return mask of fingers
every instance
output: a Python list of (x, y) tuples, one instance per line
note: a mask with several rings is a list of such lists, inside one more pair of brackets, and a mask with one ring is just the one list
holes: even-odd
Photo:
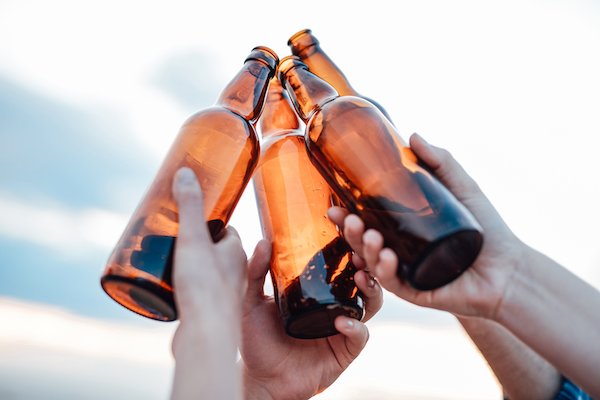
[(419, 135), (415, 133), (410, 138), (410, 144), (411, 148), (415, 153), (432, 171), (449, 190), (460, 200), (480, 194), (481, 190), (477, 184), (465, 171), (462, 167), (447, 150), (433, 146), (426, 141)]
[(363, 299), (365, 302), (365, 314), (363, 320), (365, 322), (372, 318), (381, 308), (383, 303), (383, 293), (381, 287), (374, 278), (364, 271), (357, 271), (354, 277), (355, 282), (362, 295)]
[(490, 227), (501, 227), (505, 232), (508, 228), (492, 204), (483, 193), (475, 181), (466, 173), (462, 167), (452, 156), (448, 151), (431, 145), (417, 134), (413, 134), (410, 139), (411, 148), (415, 153), (432, 171), (447, 188), (455, 195), (457, 199), (467, 207), (482, 225), (486, 229)]
[(336, 224), (339, 228), (343, 230), (344, 226), (344, 220), (345, 218), (349, 213), (347, 209), (340, 207), (335, 206), (328, 209), (327, 214), (330, 220)]
[(384, 248), (379, 252), (378, 259), (374, 267), (372, 272), (382, 286), (389, 291), (403, 298), (402, 292), (406, 285), (403, 285), (401, 280), (397, 277), (398, 260), (396, 254), (390, 248)]
[(357, 357), (365, 346), (369, 338), (369, 333), (366, 325), (354, 319), (343, 316), (338, 316), (334, 323), (337, 330), (344, 336), (346, 349), (351, 361)]
[[(235, 290), (239, 289), (244, 277), (246, 273), (246, 267), (247, 257), (242, 245), (242, 243), (238, 233), (233, 226), (228, 226), (223, 237), (214, 247), (216, 250), (218, 259), (225, 261), (220, 263), (221, 267), (219, 271), (224, 279), (233, 282)], [(232, 276), (236, 277), (235, 282), (231, 278)]]
[(190, 168), (185, 167), (178, 170), (174, 176), (172, 188), (173, 194), (178, 206), (179, 214), (179, 229), (178, 242), (182, 245), (187, 245), (187, 242), (192, 242), (194, 245), (204, 249), (209, 249), (212, 242), (206, 223), (201, 223), (204, 219), (204, 214), (203, 197), (199, 183), (194, 173)]
[(367, 265), (364, 259), (359, 256), (358, 254), (354, 253), (352, 255), (352, 262), (355, 267), (359, 270), (363, 270), (367, 268)]
[(266, 240), (262, 238), (257, 244), (253, 254), (248, 263), (248, 276), (247, 299), (246, 303), (261, 300), (264, 295), (264, 288), (265, 278), (269, 268), (269, 264), (271, 256), (271, 244)]
[(382, 249), (384, 244), (384, 240), (382, 235), (377, 231), (372, 229), (368, 229), (362, 237), (363, 247), (363, 256), (368, 269), (371, 270), (375, 267), (379, 257), (379, 253)]
[(173, 283), (175, 287), (175, 297), (180, 315), (183, 319), (198, 312), (201, 301), (197, 293), (205, 293), (207, 288), (214, 287), (214, 271), (209, 267), (216, 263), (212, 252), (212, 241), (205, 224), (201, 188), (192, 170), (188, 168), (182, 168), (175, 175), (173, 182), (172, 189), (179, 211), (179, 232), (175, 247), (173, 277)]
[(232, 226), (228, 226), (225, 231), (225, 233), (221, 240), (214, 246), (223, 258), (230, 259), (234, 261), (238, 261), (240, 260), (245, 264), (247, 258), (243, 248), (241, 240), (239, 234), (236, 229)]
[(364, 258), (363, 255), (363, 247), (362, 238), (365, 228), (363, 221), (357, 216), (353, 214), (350, 214), (345, 217), (344, 222), (344, 227), (343, 229), (344, 237), (348, 243), (352, 248), (359, 256)]
[(364, 229), (364, 223), (359, 217), (353, 214), (350, 214), (348, 210), (344, 208), (334, 206), (334, 207), (329, 208), (327, 214), (330, 220), (336, 224), (343, 232), (345, 238), (354, 250), (358, 251), (354, 245), (362, 247), (361, 239)]

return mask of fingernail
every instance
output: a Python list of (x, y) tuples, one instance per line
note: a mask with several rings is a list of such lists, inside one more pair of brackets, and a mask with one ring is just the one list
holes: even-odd
[(347, 328), (353, 328), (355, 324), (353, 320), (352, 319), (348, 319), (345, 324)]
[(429, 146), (430, 146), (429, 142), (428, 142), (419, 134), (415, 132), (414, 131), (413, 135), (426, 145)]
[(177, 178), (177, 184), (183, 186), (192, 184), (196, 179), (194, 172), (189, 168), (185, 167), (179, 169), (177, 173), (176, 180)]
[(376, 284), (375, 278), (371, 276), (370, 275), (368, 279), (367, 286), (370, 288), (374, 288)]

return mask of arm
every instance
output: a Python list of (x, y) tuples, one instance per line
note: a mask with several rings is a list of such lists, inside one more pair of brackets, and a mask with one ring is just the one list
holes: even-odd
[(498, 322), (505, 326), (592, 396), (600, 399), (600, 293), (591, 286), (554, 261), (530, 248), (522, 265), (514, 276), (495, 317)]
[(489, 320), (473, 317), (459, 317), (458, 319), (461, 324), (490, 366), (501, 385), (505, 396), (509, 399), (514, 400), (524, 399), (531, 400), (548, 400), (553, 398), (559, 389), (561, 376), (555, 368), (499, 324)]
[(415, 304), (445, 310), (458, 315), (487, 318), (500, 323), (525, 344), (593, 396), (600, 397), (600, 380), (598, 376), (600, 363), (600, 293), (560, 265), (524, 244), (513, 234), (478, 186), (447, 151), (432, 146), (416, 135), (412, 135), (410, 143), (414, 152), (473, 214), (484, 228), (485, 238), (481, 252), (474, 264), (456, 280), (440, 288), (430, 291), (418, 291), (396, 277), (397, 259), (393, 251), (383, 248), (383, 238), (379, 232), (372, 230), (365, 231), (363, 222), (355, 215), (345, 215), (343, 210), (334, 208), (330, 212), (330, 218), (344, 229), (344, 235), (354, 250), (365, 259), (368, 267), (386, 289)]
[(178, 239), (176, 243), (173, 275), (174, 291), (180, 322), (173, 339), (172, 348), (175, 361), (175, 367), (171, 400), (198, 398), (223, 399), (240, 399), (242, 390), (241, 374), (235, 363), (237, 344), (240, 334), (240, 314), (243, 276), (246, 269), (246, 257), (236, 232), (230, 227), (224, 238), (214, 245), (206, 226), (199, 218), (204, 215), (201, 189), (191, 169), (184, 168), (176, 174), (173, 185), (173, 193), (178, 205), (180, 222)]

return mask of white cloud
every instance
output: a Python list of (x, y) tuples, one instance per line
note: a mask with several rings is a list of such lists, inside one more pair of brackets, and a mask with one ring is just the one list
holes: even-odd
[(0, 193), (0, 235), (48, 247), (58, 251), (66, 256), (76, 256), (89, 251), (99, 250), (104, 251), (109, 250), (117, 241), (127, 222), (127, 216), (100, 209), (88, 209), (76, 211), (54, 204), (40, 204)]
[(170, 351), (170, 340), (176, 325), (144, 321), (134, 324), (99, 320), (75, 315), (57, 308), (0, 297), (0, 318), (3, 322), (0, 332), (0, 398), (53, 399), (77, 398), (96, 399), (129, 399), (133, 398), (164, 399), (169, 391), (172, 371), (172, 359)]
[[(0, 394), (7, 398), (50, 399), (69, 398), (111, 399), (115, 400), (136, 398), (165, 399), (170, 387), (173, 362), (170, 350), (170, 341), (176, 325), (140, 319), (137, 323), (101, 320), (79, 316), (57, 308), (0, 297), (0, 320), (4, 321), (0, 334)], [(358, 393), (376, 393), (378, 398), (445, 399), (497, 399), (500, 391), (486, 364), (457, 324), (434, 327), (423, 326), (400, 321), (390, 322), (372, 322), (368, 324), (372, 337), (361, 355), (330, 389), (315, 398), (324, 400), (342, 398), (355, 399)]]

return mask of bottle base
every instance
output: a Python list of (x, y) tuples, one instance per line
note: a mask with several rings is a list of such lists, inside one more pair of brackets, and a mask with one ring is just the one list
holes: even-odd
[(286, 322), (286, 331), (288, 335), (298, 339), (317, 339), (335, 335), (339, 333), (335, 327), (334, 322), (338, 316), (345, 316), (359, 320), (362, 318), (363, 310), (359, 305), (345, 305), (338, 303), (331, 303), (329, 304), (320, 304), (315, 308), (289, 317)]
[[(412, 286), (420, 290), (432, 290), (448, 284), (460, 276), (465, 270), (469, 268), (478, 256), (483, 244), (483, 236), (479, 230), (463, 230), (447, 236), (439, 240), (432, 244), (424, 258), (417, 262), (415, 267), (398, 268), (398, 273), (404, 275)], [(412, 274), (408, 273), (412, 268)]]
[(101, 283), (103, 290), (114, 300), (126, 308), (138, 314), (151, 319), (162, 321), (172, 321), (177, 319), (177, 314), (173, 294), (164, 288), (149, 281), (141, 278), (130, 278), (119, 276), (109, 275), (102, 278)]

